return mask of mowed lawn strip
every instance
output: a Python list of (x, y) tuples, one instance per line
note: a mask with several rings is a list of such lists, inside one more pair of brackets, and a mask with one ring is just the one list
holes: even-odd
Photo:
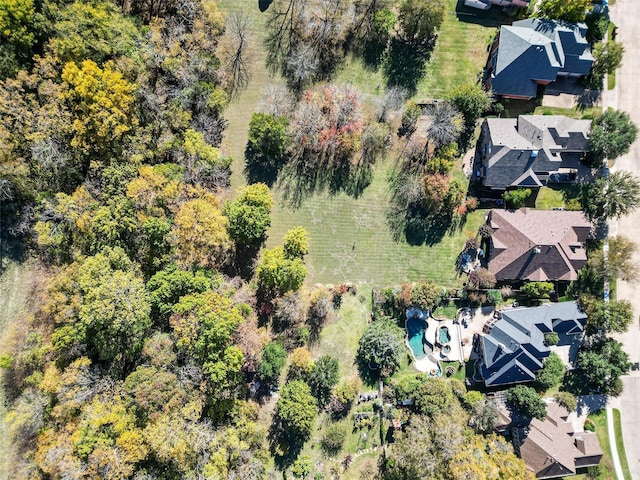
[(455, 86), (475, 83), (481, 75), (487, 60), (488, 48), (497, 31), (497, 24), (502, 23), (511, 23), (511, 19), (501, 13), (500, 8), (494, 7), (487, 11), (475, 10), (464, 6), (458, 7), (458, 0), (446, 0), (447, 6), (447, 12), (439, 33), (436, 46), (429, 61), (426, 66), (426, 76), (418, 85), (416, 99), (442, 98)]
[(305, 227), (310, 233), (309, 254), (306, 259), (308, 271), (307, 283), (334, 283), (351, 282), (359, 284), (380, 285), (391, 285), (409, 281), (431, 279), (444, 286), (451, 287), (460, 284), (455, 268), (455, 260), (468, 237), (474, 235), (484, 218), (485, 211), (477, 211), (470, 214), (461, 230), (452, 235), (447, 235), (436, 245), (412, 246), (403, 241), (395, 241), (387, 222), (389, 195), (387, 178), (389, 162), (383, 162), (376, 167), (371, 184), (358, 199), (342, 194), (332, 196), (328, 194), (317, 194), (310, 197), (298, 209), (289, 209), (278, 197), (272, 216), (272, 224), (267, 242), (268, 247), (280, 245), (287, 230), (297, 225)]

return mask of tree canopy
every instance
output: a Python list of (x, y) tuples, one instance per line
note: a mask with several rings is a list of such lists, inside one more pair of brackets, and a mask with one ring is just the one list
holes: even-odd
[(533, 388), (528, 387), (521, 385), (509, 388), (506, 392), (506, 400), (523, 415), (541, 420), (546, 419), (546, 405)]
[(613, 160), (627, 153), (631, 145), (635, 140), (637, 136), (637, 128), (626, 112), (614, 110), (607, 110), (592, 121), (590, 136), (590, 146), (589, 161), (593, 166), (597, 166), (606, 159)]
[(359, 341), (358, 356), (367, 364), (370, 369), (380, 370), (380, 375), (384, 377), (392, 375), (395, 370), (399, 367), (402, 356), (405, 350), (404, 339), (404, 332), (389, 319), (381, 319), (371, 323)]
[(607, 177), (601, 176), (590, 182), (582, 185), (581, 202), (583, 210), (590, 220), (601, 219), (616, 219), (627, 215), (634, 210), (640, 205), (640, 184), (634, 175), (625, 171), (617, 171), (612, 173)]

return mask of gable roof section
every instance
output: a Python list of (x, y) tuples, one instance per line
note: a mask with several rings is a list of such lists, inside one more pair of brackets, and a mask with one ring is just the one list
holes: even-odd
[(565, 328), (563, 332), (579, 333), (586, 322), (586, 316), (579, 307), (576, 301), (546, 304), (536, 307), (526, 307), (502, 310), (500, 319), (496, 321), (489, 333), (481, 337), (482, 350), (481, 374), (487, 386), (494, 386), (533, 381), (535, 377), (535, 373), (543, 367), (543, 362), (550, 352), (550, 348), (545, 344), (544, 335), (553, 331), (557, 326)]
[[(490, 156), (485, 160), (486, 168), (484, 185), (498, 190), (513, 186), (523, 186), (538, 187), (544, 184), (550, 174), (566, 169), (576, 172), (578, 176), (584, 177), (591, 174), (590, 168), (583, 165), (580, 159), (583, 154), (589, 151), (589, 133), (591, 122), (587, 120), (576, 120), (564, 116), (548, 115), (521, 115), (517, 119), (487, 118), (485, 131), (488, 136), (484, 141), (491, 143)], [(544, 175), (542, 181), (539, 175)]]
[(541, 19), (528, 19), (515, 22), (510, 26), (506, 25), (501, 27), (498, 50), (492, 75), (491, 86), (495, 94), (534, 98), (537, 92), (537, 81), (544, 83), (554, 81), (559, 73), (585, 75), (589, 73), (594, 60), (585, 37), (587, 27), (583, 24), (573, 24)]
[[(525, 426), (518, 426), (513, 436), (515, 450), (524, 461), (528, 469), (541, 479), (575, 474), (577, 468), (597, 464), (602, 456), (602, 450), (597, 439), (597, 435), (591, 432), (574, 432), (571, 422), (567, 421), (568, 413), (566, 409), (554, 402), (547, 402), (547, 414), (544, 422), (534, 418)], [(500, 415), (504, 422), (511, 419), (513, 413), (504, 408)]]
[[(497, 280), (568, 281), (577, 279), (577, 272), (586, 262), (586, 252), (582, 246), (590, 231), (591, 225), (582, 212), (572, 211), (547, 211), (524, 208), (516, 210), (492, 210), (489, 214), (488, 221), (494, 230), (490, 241), (488, 269), (496, 276)], [(499, 245), (500, 249), (493, 246)]]

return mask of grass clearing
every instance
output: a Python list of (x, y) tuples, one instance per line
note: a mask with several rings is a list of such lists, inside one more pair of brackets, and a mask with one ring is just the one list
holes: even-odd
[(535, 107), (533, 113), (537, 115), (562, 115), (576, 119), (591, 119), (601, 114), (602, 110), (602, 106), (584, 107), (577, 106), (572, 108), (568, 108), (545, 106), (540, 105)]
[[(613, 73), (607, 74), (607, 89), (612, 90), (616, 87), (616, 70), (614, 69)], [(608, 25), (607, 37), (607, 41), (614, 42), (616, 41), (614, 36), (614, 32), (616, 28), (616, 25), (610, 21)], [(610, 5), (614, 4), (611, 1)]]
[(347, 293), (343, 295), (342, 302), (337, 319), (322, 329), (318, 345), (311, 351), (316, 358), (326, 355), (331, 355), (338, 358), (340, 362), (340, 375), (341, 379), (357, 377), (357, 370), (355, 366), (355, 358), (358, 348), (358, 341), (368, 326), (367, 317), (370, 309), (371, 290), (367, 288), (360, 288), (356, 295)]
[(619, 409), (612, 409), (613, 415), (615, 438), (616, 445), (619, 459), (625, 480), (631, 480), (632, 478), (629, 468), (625, 450), (625, 447), (622, 435), (621, 418), (621, 413)]
[(272, 226), (269, 232), (268, 247), (280, 245), (287, 230), (300, 224), (310, 232), (309, 254), (306, 260), (308, 270), (307, 283), (332, 283), (351, 282), (361, 285), (387, 285), (427, 279), (431, 279), (446, 287), (459, 285), (459, 279), (454, 267), (456, 257), (462, 248), (467, 237), (474, 235), (484, 218), (484, 211), (477, 211), (470, 214), (461, 230), (448, 234), (437, 244), (414, 246), (402, 241), (394, 241), (386, 216), (390, 193), (386, 179), (392, 162), (386, 160), (375, 167), (371, 184), (364, 191), (362, 197), (354, 198), (342, 193), (336, 195), (316, 194), (306, 199), (298, 209), (288, 208), (276, 192), (276, 203), (272, 215)]
[(426, 75), (418, 84), (416, 97), (420, 100), (431, 98), (442, 98), (454, 87), (464, 84), (473, 84), (481, 77), (487, 58), (488, 50), (500, 24), (512, 24), (513, 19), (504, 14), (501, 9), (495, 6), (486, 11), (479, 10), (464, 6), (463, 1), (453, 0), (446, 0), (447, 8), (445, 19), (441, 27), (436, 46), (426, 67)]

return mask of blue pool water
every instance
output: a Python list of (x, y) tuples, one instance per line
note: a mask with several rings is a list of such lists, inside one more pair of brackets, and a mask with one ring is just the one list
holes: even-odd
[(447, 327), (441, 327), (439, 331), (439, 336), (440, 344), (444, 345), (450, 342), (451, 338)]
[(426, 356), (423, 345), (424, 332), (427, 326), (426, 321), (414, 317), (407, 320), (406, 325), (408, 337), (408, 341), (410, 348), (411, 348), (416, 359), (420, 359)]

